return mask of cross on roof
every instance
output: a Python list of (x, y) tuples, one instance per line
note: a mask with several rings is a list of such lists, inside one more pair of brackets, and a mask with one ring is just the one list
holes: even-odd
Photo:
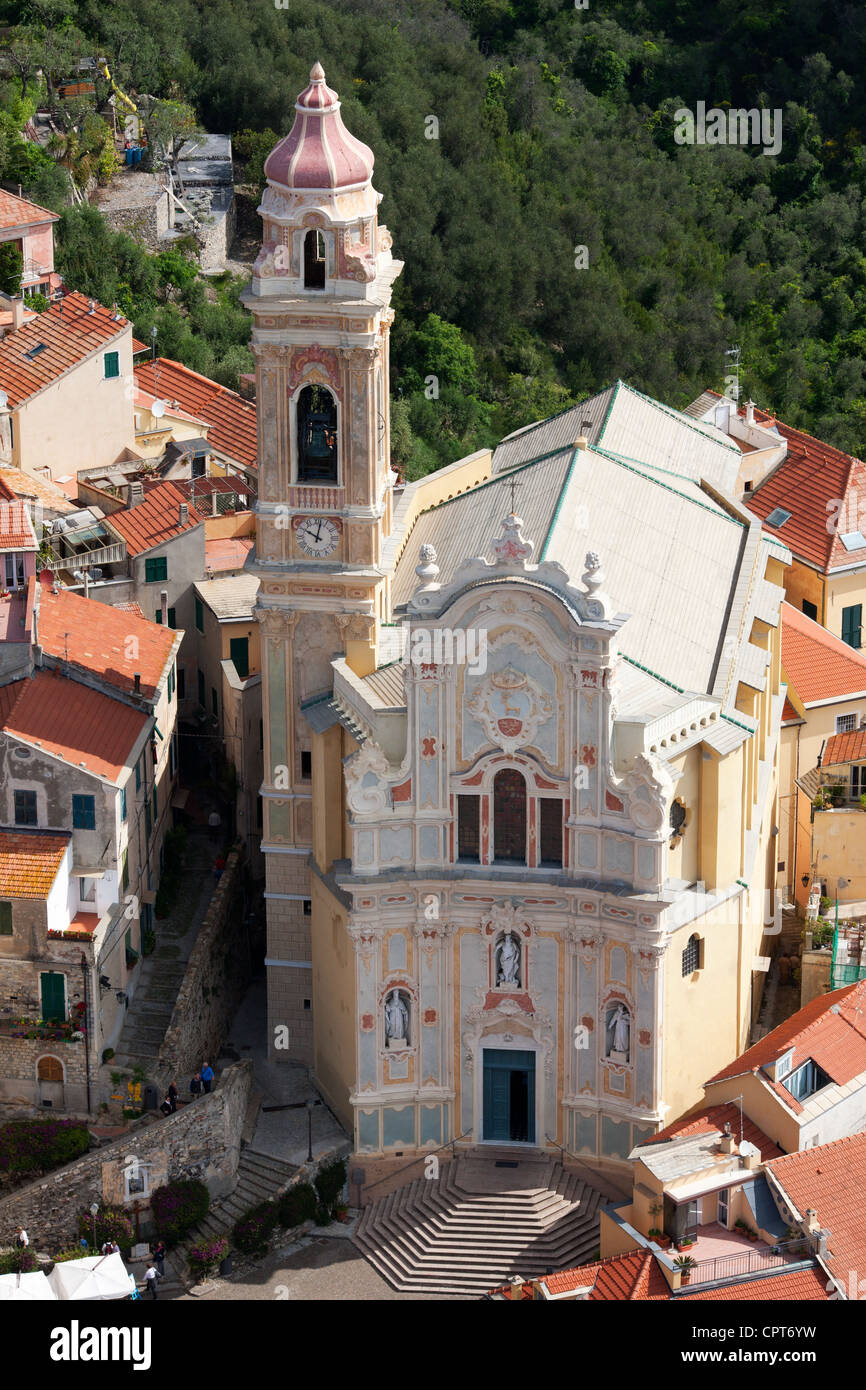
[(508, 480), (507, 485), (511, 490), (511, 513), (516, 515), (515, 506), (515, 493), (522, 485), (522, 481), (513, 477)]

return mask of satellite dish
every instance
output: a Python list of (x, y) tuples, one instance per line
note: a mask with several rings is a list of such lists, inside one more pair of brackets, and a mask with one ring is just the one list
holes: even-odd
[(755, 1147), (750, 1141), (742, 1140), (738, 1146), (738, 1152), (740, 1156), (745, 1157), (753, 1153), (758, 1152)]
[(162, 417), (165, 413), (166, 408), (165, 403), (161, 400), (157, 399), (152, 404), (151, 409), (151, 413), (153, 417), (158, 419)]

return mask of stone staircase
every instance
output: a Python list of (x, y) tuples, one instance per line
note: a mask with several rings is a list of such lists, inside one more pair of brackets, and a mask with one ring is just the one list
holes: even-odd
[(525, 1278), (590, 1262), (599, 1246), (599, 1209), (608, 1199), (557, 1160), (542, 1154), (517, 1158), (511, 1150), (500, 1160), (516, 1166), (497, 1166), (497, 1156), (461, 1155), (449, 1162), (437, 1179), (416, 1179), (364, 1208), (352, 1239), (369, 1263), (399, 1292), (481, 1295), (518, 1273)]
[(189, 1249), (223, 1235), (229, 1235), (234, 1224), (253, 1207), (264, 1201), (278, 1197), (287, 1187), (299, 1167), (245, 1146), (241, 1152), (235, 1188), (211, 1207), (206, 1217), (184, 1240), (174, 1253), (176, 1261), (184, 1260)]

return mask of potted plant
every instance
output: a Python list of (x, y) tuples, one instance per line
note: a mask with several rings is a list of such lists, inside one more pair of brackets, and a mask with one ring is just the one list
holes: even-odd
[(680, 1272), (680, 1285), (684, 1286), (690, 1283), (692, 1270), (696, 1267), (696, 1261), (690, 1256), (686, 1255), (677, 1258), (673, 1260), (674, 1265)]
[(348, 1220), (348, 1206), (344, 1203), (338, 1203), (334, 1210), (334, 1215), (337, 1221), (345, 1224)]

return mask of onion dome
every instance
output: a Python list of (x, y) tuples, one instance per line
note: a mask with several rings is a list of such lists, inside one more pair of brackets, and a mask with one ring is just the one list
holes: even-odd
[(272, 150), (265, 163), (265, 175), (269, 181), (282, 187), (298, 190), (342, 190), (367, 184), (372, 176), (374, 157), (372, 151), (348, 132), (342, 121), (337, 93), (326, 85), (323, 67), (317, 62), (310, 71), (310, 84), (299, 96), (295, 105), (296, 115), (292, 131)]

